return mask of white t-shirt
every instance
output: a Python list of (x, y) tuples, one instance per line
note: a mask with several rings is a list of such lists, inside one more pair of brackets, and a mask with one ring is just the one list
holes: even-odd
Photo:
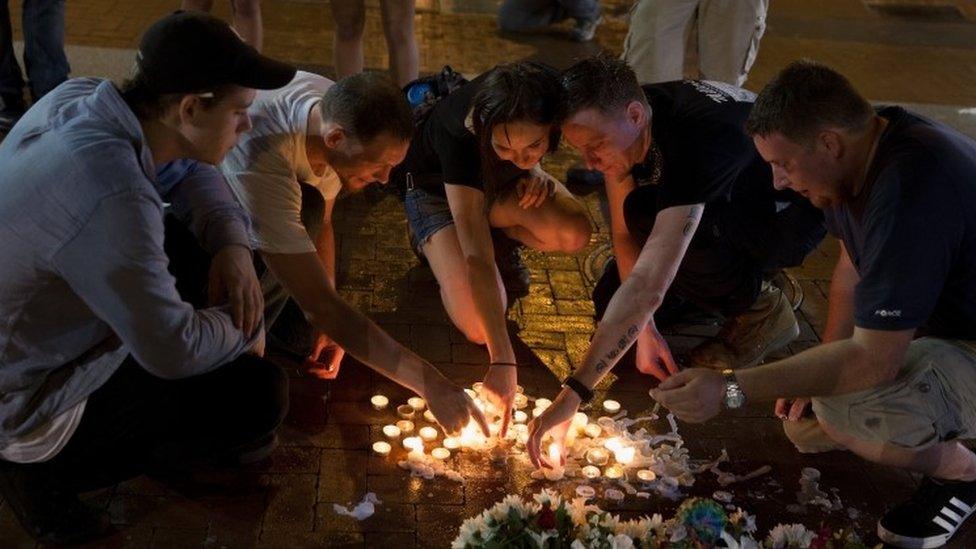
[(321, 177), (313, 173), (306, 154), (306, 140), (309, 112), (320, 102), (323, 95), (333, 84), (330, 79), (299, 70), (294, 79), (283, 88), (258, 92), (249, 110), (252, 128), (225, 157), (220, 167), (232, 191), (252, 219), (251, 242), (255, 249), (272, 253), (306, 253), (317, 251), (301, 220), (301, 182), (317, 188), (326, 200), (333, 200), (342, 188), (337, 174), (329, 167)]

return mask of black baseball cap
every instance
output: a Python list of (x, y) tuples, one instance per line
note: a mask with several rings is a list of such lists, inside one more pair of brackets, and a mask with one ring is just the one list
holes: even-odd
[(203, 12), (191, 11), (177, 11), (155, 22), (142, 36), (136, 62), (139, 79), (152, 90), (161, 94), (202, 92), (222, 85), (233, 84), (254, 89), (276, 89), (284, 86), (293, 79), (296, 69), (290, 65), (262, 55), (253, 47), (245, 43), (235, 31), (223, 20)]

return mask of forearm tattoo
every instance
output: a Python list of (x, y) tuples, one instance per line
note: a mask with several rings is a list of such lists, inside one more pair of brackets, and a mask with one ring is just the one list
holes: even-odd
[(635, 324), (628, 328), (625, 334), (620, 337), (614, 348), (609, 351), (605, 357), (600, 359), (596, 365), (596, 370), (601, 373), (610, 367), (610, 363), (631, 344), (636, 337), (639, 331), (638, 325)]
[(686, 236), (690, 234), (694, 229), (697, 222), (696, 218), (701, 209), (701, 206), (697, 205), (691, 207), (687, 216), (685, 225), (683, 229), (683, 235)]

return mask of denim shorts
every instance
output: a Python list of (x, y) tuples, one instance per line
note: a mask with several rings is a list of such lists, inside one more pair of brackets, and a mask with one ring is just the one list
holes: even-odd
[(407, 188), (404, 202), (408, 223), (410, 243), (418, 255), (423, 256), (422, 248), (434, 234), (444, 228), (455, 223), (446, 198), (417, 187)]

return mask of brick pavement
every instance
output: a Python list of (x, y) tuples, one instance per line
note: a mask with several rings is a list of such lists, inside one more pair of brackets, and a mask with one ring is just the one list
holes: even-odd
[[(266, 462), (252, 467), (201, 472), (190, 479), (136, 479), (87, 496), (107, 509), (122, 531), (99, 546), (124, 547), (307, 547), (337, 546), (446, 547), (462, 521), (510, 492), (528, 493), (541, 487), (523, 472), (498, 469), (482, 456), (465, 454), (453, 459), (470, 480), (464, 487), (442, 479), (427, 481), (410, 478), (388, 461), (369, 455), (370, 443), (380, 438), (377, 428), (392, 417), (369, 408), (368, 395), (381, 391), (397, 403), (409, 394), (361, 365), (348, 361), (334, 385), (306, 376), (298, 365), (279, 355), (276, 359), (291, 373), (291, 411), (282, 430), (282, 447)], [(802, 55), (828, 61), (847, 73), (873, 99), (968, 105), (976, 102), (976, 45), (971, 22), (961, 21), (907, 22), (873, 13), (856, 0), (835, 0), (810, 5), (800, 0), (777, 0), (749, 87), (761, 86), (785, 61)], [(769, 406), (752, 406), (704, 425), (680, 426), (694, 457), (710, 458), (726, 447), (734, 460), (730, 468), (741, 473), (766, 462), (774, 467), (771, 478), (735, 489), (736, 501), (759, 515), (761, 528), (798, 519), (812, 525), (823, 519), (833, 525), (853, 524), (870, 539), (875, 518), (891, 503), (910, 493), (914, 481), (909, 475), (869, 465), (844, 453), (804, 457), (793, 452)], [(336, 211), (341, 293), (398, 339), (446, 371), (453, 380), (468, 384), (482, 377), (487, 353), (466, 341), (446, 318), (431, 274), (409, 252), (401, 206), (390, 196), (377, 202), (358, 195), (342, 200)], [(552, 396), (561, 378), (581, 360), (593, 328), (590, 292), (595, 268), (607, 254), (608, 235), (599, 191), (574, 189), (583, 193), (596, 229), (590, 246), (576, 256), (525, 253), (532, 275), (532, 291), (508, 312), (520, 362), (522, 383), (530, 394)], [(618, 50), (626, 28), (624, 0), (606, 1), (609, 16), (594, 45), (570, 45), (553, 32), (531, 37), (498, 35), (486, 0), (469, 4), (442, 0), (443, 12), (423, 11), (417, 18), (424, 71), (448, 63), (465, 72), (479, 72), (499, 61), (535, 56), (560, 64), (603, 47)], [(269, 53), (328, 72), (331, 25), (325, 3), (310, 1), (265, 1)], [(171, 1), (72, 0), (69, 4), (69, 44), (132, 49), (144, 25), (176, 4)], [(795, 274), (805, 288), (801, 337), (786, 352), (795, 352), (818, 342), (825, 318), (827, 285), (837, 247), (828, 241)], [(786, 513), (801, 467), (816, 466), (847, 505), (861, 511), (854, 522), (843, 513), (798, 517)], [(600, 388), (633, 412), (647, 409), (650, 380), (629, 369), (610, 375)], [(383, 501), (375, 517), (361, 523), (333, 514), (331, 504), (355, 502), (369, 489)], [(34, 547), (0, 503), (0, 546)], [(687, 326), (668, 334), (674, 350), (680, 356), (716, 328)], [(628, 500), (616, 509), (626, 515), (671, 510), (669, 502)], [(372, 38), (367, 43), (367, 66), (385, 65), (385, 44)], [(563, 150), (548, 162), (552, 172), (560, 177), (575, 158)], [(368, 10), (368, 35), (380, 36), (377, 9)], [(716, 487), (705, 474), (691, 493), (710, 494)], [(955, 543), (960, 547), (976, 544), (972, 529)]]

